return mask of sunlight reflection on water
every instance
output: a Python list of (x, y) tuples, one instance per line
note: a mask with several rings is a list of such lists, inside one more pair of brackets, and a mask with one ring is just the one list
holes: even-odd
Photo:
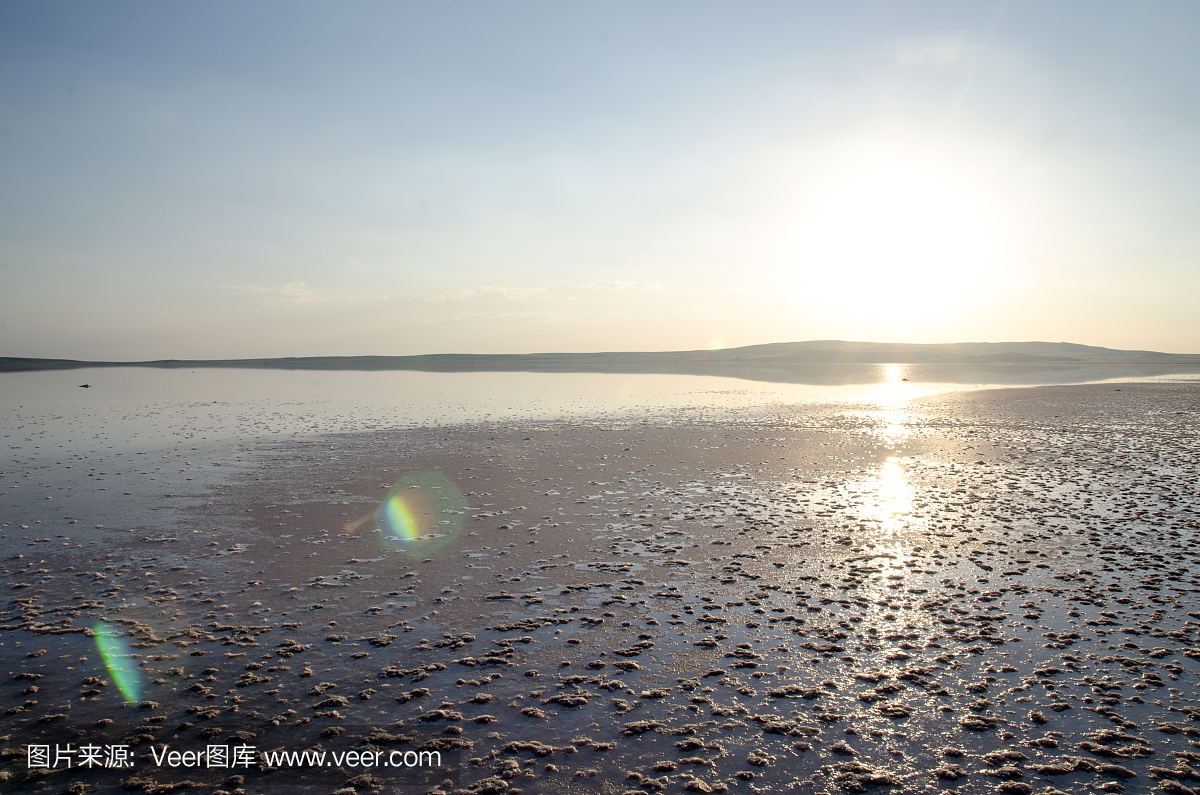
[(728, 376), (675, 374), (361, 371), (302, 371), (115, 367), (98, 369), (0, 373), (0, 417), (16, 431), (12, 443), (26, 449), (97, 440), (139, 437), (140, 446), (238, 439), (246, 440), (476, 422), (531, 421), (559, 418), (700, 418), (723, 412), (853, 404), (900, 412), (906, 402), (932, 394), (997, 386), (1169, 377), (1146, 369), (1080, 368), (993, 368), (950, 365), (817, 363), (769, 374), (773, 381)]
[(869, 517), (879, 525), (879, 537), (887, 539), (891, 539), (908, 526), (908, 519), (913, 507), (913, 489), (909, 482), (899, 459), (892, 457), (883, 464), (875, 480), (875, 506)]
[(893, 456), (886, 459), (872, 475), (858, 482), (855, 495), (859, 500), (862, 536), (857, 542), (865, 549), (858, 559), (859, 595), (878, 607), (872, 616), (872, 632), (882, 645), (875, 648), (883, 658), (891, 661), (907, 659), (912, 630), (930, 625), (930, 615), (907, 603), (908, 595), (926, 593), (929, 572), (923, 572), (919, 565), (921, 538), (918, 534), (917, 494), (908, 469), (914, 460)]
[(945, 385), (927, 383), (915, 384), (910, 382), (909, 375), (916, 377), (911, 365), (897, 364), (879, 365), (880, 382), (868, 391), (862, 398), (865, 403), (887, 408), (896, 409), (911, 400), (947, 390)]

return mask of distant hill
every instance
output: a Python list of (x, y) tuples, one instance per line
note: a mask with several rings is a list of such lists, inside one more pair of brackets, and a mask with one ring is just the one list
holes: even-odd
[(127, 362), (0, 357), (0, 372), (118, 367), (187, 368), (242, 368), (302, 370), (401, 370), (443, 372), (541, 372), (661, 373), (726, 376), (793, 383), (826, 383), (839, 365), (896, 364), (952, 366), (956, 369), (1105, 368), (1200, 367), (1200, 356), (1136, 350), (1120, 350), (1069, 343), (1025, 342), (917, 344), (820, 340), (767, 344), (717, 350), (634, 352), (500, 354), (436, 354), (409, 356), (354, 356), (266, 358), (219, 360), (163, 360)]

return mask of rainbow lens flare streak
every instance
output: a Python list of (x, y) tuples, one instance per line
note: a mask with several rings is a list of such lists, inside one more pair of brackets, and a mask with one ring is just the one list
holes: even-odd
[(380, 528), (398, 540), (411, 541), (422, 538), (436, 531), (436, 518), (427, 501), (419, 490), (411, 488), (391, 493), (381, 505), (377, 512)]
[(99, 652), (113, 680), (124, 697), (128, 701), (139, 701), (139, 673), (134, 663), (130, 646), (108, 623), (100, 622), (93, 627), (93, 632)]
[(379, 533), (382, 542), (398, 543), (399, 549), (412, 556), (427, 555), (452, 542), (458, 535), (468, 508), (466, 498), (452, 481), (439, 471), (406, 474), (394, 485), (380, 504), (371, 513), (345, 525), (347, 532), (354, 532), (365, 526), (370, 526), (373, 532)]

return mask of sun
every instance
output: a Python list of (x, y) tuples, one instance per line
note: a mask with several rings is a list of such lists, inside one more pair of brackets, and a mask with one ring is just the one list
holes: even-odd
[(799, 254), (805, 275), (805, 293), (870, 312), (901, 306), (932, 311), (975, 290), (995, 260), (996, 244), (984, 200), (948, 168), (913, 159), (892, 157), (875, 159), (834, 183), (820, 200), (804, 226)]

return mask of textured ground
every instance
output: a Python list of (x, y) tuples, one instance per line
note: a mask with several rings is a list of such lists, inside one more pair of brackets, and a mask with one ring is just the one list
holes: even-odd
[[(51, 533), (36, 524), (27, 498), (3, 527), (3, 737), (5, 792), (162, 791), (183, 779), (213, 791), (298, 789), (303, 770), (181, 771), (154, 767), (150, 749), (237, 741), (263, 749), (350, 746), (438, 748), (462, 754), (457, 779), (439, 789), (469, 792), (1071, 792), (1200, 790), (1200, 636), (1196, 534), (1200, 527), (1200, 387), (1112, 384), (953, 394), (891, 409), (843, 407), (653, 421), (484, 425), (318, 437), (264, 449), (172, 450), (105, 461), (67, 450), (56, 468), (5, 471), (4, 487), (80, 490), (100, 476), (138, 501), (136, 509), (105, 503), (71, 517), (88, 531)], [(418, 548), (375, 533), (374, 507), (402, 475), (442, 472), (467, 497), (462, 529)], [(67, 742), (130, 742), (139, 758), (129, 771), (27, 771), (24, 742)], [(103, 622), (132, 642), (139, 700), (126, 704), (90, 633)], [(348, 768), (317, 784), (324, 793), (349, 785), (363, 793), (396, 780), (380, 769)], [(229, 468), (230, 477), (188, 492), (185, 480), (201, 456)]]

